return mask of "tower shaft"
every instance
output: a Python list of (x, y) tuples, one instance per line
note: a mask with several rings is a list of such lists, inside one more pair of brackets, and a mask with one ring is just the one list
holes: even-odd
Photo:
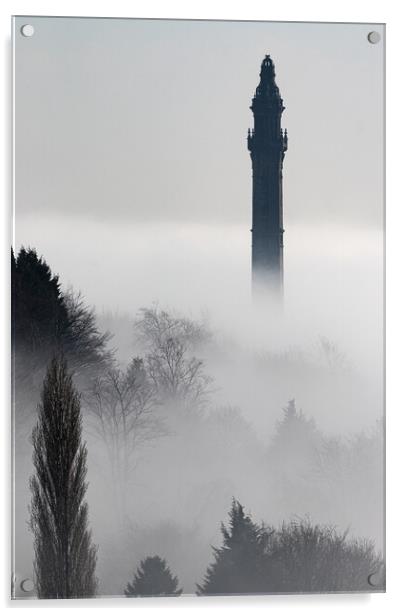
[(266, 291), (282, 296), (283, 290), (283, 209), (282, 178), (283, 159), (287, 148), (287, 131), (283, 132), (281, 126), (281, 116), (284, 109), (283, 102), (276, 84), (274, 64), (267, 55), (262, 62), (259, 84), (252, 100), (251, 110), (254, 116), (254, 129), (248, 133), (248, 147), (251, 156), (253, 177), (252, 204), (252, 278), (253, 292)]

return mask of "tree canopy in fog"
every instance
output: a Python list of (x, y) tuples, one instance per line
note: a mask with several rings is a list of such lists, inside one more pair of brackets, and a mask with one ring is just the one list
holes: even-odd
[(311, 469), (315, 459), (316, 454), (322, 442), (322, 436), (319, 432), (316, 427), (315, 421), (311, 418), (306, 417), (302, 410), (297, 410), (295, 401), (293, 398), (283, 410), (283, 416), (276, 424), (276, 429), (270, 444), (269, 453), (276, 466), (277, 471), (290, 477), (295, 471), (302, 472)]
[(142, 309), (134, 327), (135, 338), (144, 348), (148, 373), (161, 400), (165, 402), (181, 403), (188, 407), (193, 409), (202, 407), (208, 399), (212, 378), (205, 372), (204, 361), (199, 357), (195, 355), (210, 338), (211, 334), (205, 324), (201, 324), (181, 316), (176, 316), (156, 307)]

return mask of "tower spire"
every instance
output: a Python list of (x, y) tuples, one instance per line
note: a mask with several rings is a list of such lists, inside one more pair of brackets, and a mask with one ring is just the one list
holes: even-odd
[(247, 140), (252, 162), (253, 180), (252, 209), (252, 278), (253, 294), (262, 291), (271, 292), (281, 297), (283, 292), (283, 218), (282, 173), (283, 161), (288, 143), (287, 131), (281, 129), (281, 116), (285, 108), (275, 78), (275, 66), (270, 56), (266, 55), (261, 64), (260, 77), (251, 106), (254, 118), (254, 128), (248, 131)]

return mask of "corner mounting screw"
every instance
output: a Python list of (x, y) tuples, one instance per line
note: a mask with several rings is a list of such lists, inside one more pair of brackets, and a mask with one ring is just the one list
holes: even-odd
[(379, 32), (375, 31), (371, 31), (367, 36), (368, 41), (372, 44), (378, 44), (381, 39)]
[(34, 27), (30, 24), (26, 24), (21, 27), (20, 31), (23, 37), (32, 37), (34, 33)]

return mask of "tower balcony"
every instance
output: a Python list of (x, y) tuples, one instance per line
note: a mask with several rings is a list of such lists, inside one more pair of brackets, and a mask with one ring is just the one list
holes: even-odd
[(284, 132), (281, 128), (281, 133), (282, 151), (285, 152), (286, 152), (288, 148), (288, 138), (287, 129), (284, 130)]
[(268, 153), (280, 153), (284, 154), (288, 148), (288, 140), (287, 131), (280, 130), (279, 136), (272, 136), (268, 134), (255, 133), (254, 129), (248, 129), (247, 138), (247, 146), (251, 154), (256, 153), (260, 153), (264, 155), (271, 155)]
[(253, 145), (255, 134), (253, 128), (252, 130), (248, 129), (247, 140), (248, 149), (251, 153), (253, 149)]

